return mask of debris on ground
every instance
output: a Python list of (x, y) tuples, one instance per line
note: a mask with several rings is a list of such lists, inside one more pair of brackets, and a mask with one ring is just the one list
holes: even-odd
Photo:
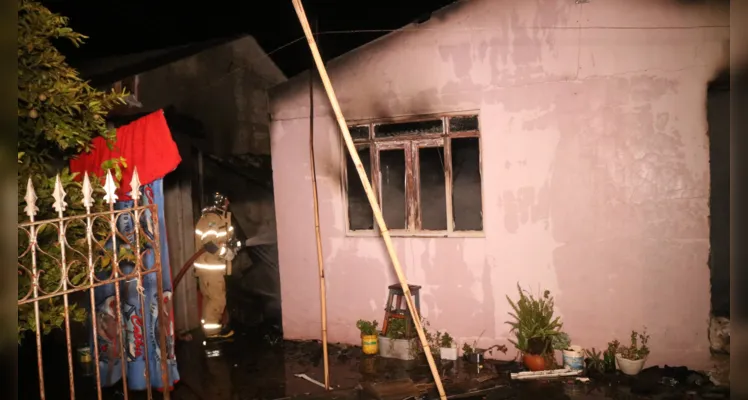
[(401, 380), (385, 382), (367, 382), (362, 384), (362, 399), (388, 400), (401, 400), (409, 398), (416, 398), (421, 396), (421, 392), (411, 379), (401, 379)]

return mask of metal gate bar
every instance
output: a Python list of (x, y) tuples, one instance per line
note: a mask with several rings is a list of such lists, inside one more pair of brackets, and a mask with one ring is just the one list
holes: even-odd
[[(40, 398), (46, 399), (42, 345), (42, 328), (40, 301), (50, 305), (62, 297), (68, 372), (71, 399), (75, 399), (75, 368), (70, 327), (71, 323), (69, 294), (89, 291), (91, 313), (96, 313), (95, 287), (114, 284), (116, 333), (125, 399), (129, 398), (127, 379), (127, 355), (125, 351), (125, 326), (122, 314), (121, 284), (136, 281), (142, 319), (142, 331), (148, 332), (143, 284), (143, 277), (149, 274), (156, 274), (158, 304), (156, 308), (159, 337), (160, 364), (164, 398), (170, 399), (170, 383), (168, 375), (166, 343), (167, 322), (164, 317), (163, 294), (157, 208), (155, 204), (138, 205), (140, 184), (136, 168), (131, 182), (133, 206), (127, 209), (115, 210), (116, 190), (111, 172), (107, 172), (103, 200), (108, 206), (108, 211), (94, 212), (94, 191), (87, 173), (82, 182), (81, 204), (85, 213), (69, 209), (65, 200), (66, 194), (58, 174), (52, 194), (57, 217), (36, 221), (39, 210), (36, 204), (37, 198), (31, 178), (27, 182), (24, 211), (29, 221), (18, 224), (19, 240), (18, 270), (19, 274), (19, 316), (23, 306), (33, 304), (34, 324)], [(96, 388), (98, 399), (102, 399), (100, 360), (98, 337), (100, 328), (95, 314), (91, 319), (93, 332), (93, 362), (95, 366)], [(143, 347), (147, 397), (152, 399), (149, 347), (144, 340), (139, 345)], [(117, 220), (126, 215), (134, 221), (134, 243), (117, 229)], [(85, 237), (70, 243), (67, 233), (77, 222), (85, 225)], [(148, 269), (143, 262), (145, 244), (154, 252), (155, 264)], [(145, 217), (149, 226), (155, 227), (152, 238), (142, 234), (141, 222)], [(126, 258), (134, 264), (132, 272), (124, 273), (118, 263)], [(52, 260), (53, 267), (44, 266), (39, 257), (46, 257)], [(104, 222), (109, 228), (101, 231), (96, 231), (97, 222)], [(57, 230), (56, 235), (40, 236), (47, 229)], [(109, 261), (111, 271), (106, 271), (105, 259)], [(59, 273), (59, 281), (49, 280)], [(111, 241), (111, 251), (105, 247)], [(102, 278), (104, 271), (110, 274)], [(71, 279), (70, 273), (78, 274)], [(114, 362), (109, 358), (111, 367)]]

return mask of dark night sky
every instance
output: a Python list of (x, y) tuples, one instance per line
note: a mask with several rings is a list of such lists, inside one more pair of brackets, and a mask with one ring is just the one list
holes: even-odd
[[(42, 2), (53, 11), (69, 17), (71, 26), (77, 31), (90, 37), (81, 49), (62, 48), (73, 65), (78, 61), (113, 55), (133, 53), (247, 33), (252, 34), (267, 53), (304, 36), (290, 0), (189, 2), (185, 1), (116, 1), (44, 0)], [(311, 23), (316, 16), (318, 25), (320, 50), (325, 59), (330, 59), (375, 39), (387, 33), (323, 33), (331, 31), (397, 29), (455, 0), (383, 0), (372, 2), (357, 0), (306, 0), (302, 2)], [(300, 40), (276, 52), (271, 56), (284, 73), (290, 77), (310, 67), (313, 63), (305, 40)]]

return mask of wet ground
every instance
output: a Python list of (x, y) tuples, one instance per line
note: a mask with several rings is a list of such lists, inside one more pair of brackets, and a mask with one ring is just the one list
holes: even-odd
[[(318, 381), (324, 381), (321, 345), (317, 342), (298, 342), (284, 341), (262, 333), (248, 334), (239, 333), (230, 341), (204, 344), (198, 333), (189, 341), (177, 341), (177, 356), (181, 379), (171, 397), (178, 400), (311, 399), (361, 399), (372, 398), (367, 390), (372, 384), (385, 385), (410, 379), (418, 390), (415, 398), (432, 399), (438, 398), (429, 369), (423, 360), (408, 362), (362, 355), (358, 347), (331, 344), (329, 348), (331, 392), (326, 392), (323, 388), (294, 375), (304, 374)], [(509, 380), (509, 372), (516, 372), (520, 367), (515, 363), (488, 361), (482, 369), (460, 361), (441, 361), (439, 369), (449, 399), (696, 399), (729, 398), (729, 390), (715, 386), (704, 375), (682, 368), (648, 368), (635, 377), (628, 377), (618, 374), (594, 377), (587, 384), (571, 379), (517, 382)], [(47, 399), (69, 398), (63, 348), (61, 368), (47, 379)], [(95, 399), (95, 385), (91, 378), (78, 378), (76, 399)], [(104, 390), (104, 399), (124, 399), (122, 388), (109, 388)], [(129, 399), (146, 399), (145, 393), (129, 393)], [(58, 358), (48, 350), (45, 365)], [(35, 397), (31, 386), (24, 397)], [(163, 398), (156, 391), (154, 398)], [(19, 373), (22, 364), (19, 356)]]
[[(180, 342), (178, 353), (182, 381), (174, 393), (174, 398), (181, 400), (226, 399), (362, 399), (371, 398), (367, 390), (373, 383), (394, 382), (410, 379), (420, 391), (420, 398), (438, 398), (429, 369), (424, 360), (408, 362), (362, 355), (359, 347), (330, 344), (330, 380), (333, 391), (327, 393), (323, 388), (294, 375), (304, 374), (320, 382), (324, 380), (321, 345), (317, 342), (294, 342), (256, 336), (238, 334), (233, 340), (205, 346), (200, 338), (196, 337), (190, 342)], [(648, 368), (635, 378), (617, 374), (596, 377), (585, 383), (572, 379), (518, 382), (509, 380), (509, 373), (522, 369), (515, 363), (488, 361), (482, 369), (459, 360), (440, 362), (440, 373), (449, 398), (500, 400), (505, 399), (688, 399), (729, 398), (729, 390), (714, 386), (705, 375), (683, 368)]]

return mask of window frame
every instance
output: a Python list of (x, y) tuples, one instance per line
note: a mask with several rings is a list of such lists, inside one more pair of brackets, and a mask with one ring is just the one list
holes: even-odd
[[(369, 134), (367, 139), (353, 139), (354, 146), (358, 149), (367, 145), (370, 151), (370, 180), (380, 206), (382, 198), (380, 161), (379, 152), (383, 150), (403, 149), (405, 153), (405, 173), (406, 229), (392, 229), (388, 227), (391, 236), (396, 237), (485, 237), (485, 189), (482, 159), (483, 145), (481, 130), (481, 119), (479, 111), (471, 111), (379, 119), (355, 120), (348, 121), (348, 127), (368, 125)], [(481, 180), (481, 210), (482, 230), (454, 231), (452, 196), (452, 168), (451, 145), (452, 139), (477, 138), (479, 150), (479, 173)], [(426, 147), (443, 147), (445, 163), (445, 186), (447, 230), (422, 230), (422, 219), (420, 203), (420, 176), (419, 149)], [(375, 138), (375, 125), (426, 121), (441, 119), (443, 128), (441, 133), (416, 134), (382, 138)], [(346, 236), (355, 237), (369, 237), (380, 236), (380, 230), (375, 217), (372, 218), (373, 230), (354, 230), (350, 229), (348, 193), (348, 153), (345, 143), (341, 140), (341, 175), (344, 218)], [(470, 131), (450, 132), (449, 118), (476, 116), (478, 120), (478, 129)], [(368, 162), (362, 159), (362, 163)]]

